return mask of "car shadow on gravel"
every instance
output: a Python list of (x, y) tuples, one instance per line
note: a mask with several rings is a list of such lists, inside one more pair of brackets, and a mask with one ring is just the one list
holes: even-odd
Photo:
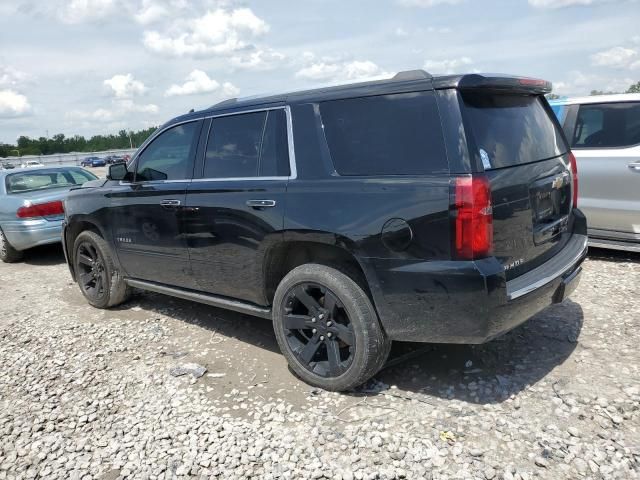
[(633, 262), (640, 263), (640, 253), (617, 250), (606, 249), (591, 247), (589, 247), (588, 254), (589, 259), (622, 263)]
[(63, 250), (61, 244), (51, 244), (33, 248), (25, 251), (22, 262), (30, 265), (39, 266), (51, 266), (65, 263), (65, 259)]
[[(501, 402), (542, 379), (556, 367), (566, 361), (576, 347), (583, 324), (583, 311), (579, 304), (568, 300), (561, 304), (552, 306), (512, 331), (486, 344), (480, 345), (418, 344), (399, 342), (395, 343), (387, 366), (368, 384), (349, 394), (355, 396), (379, 394), (380, 384), (393, 385), (403, 391), (449, 399), (457, 399), (480, 404)], [(124, 310), (137, 306), (148, 311), (153, 311), (202, 328), (278, 354), (279, 350), (270, 321), (242, 314), (167, 296), (147, 292), (135, 295), (131, 301), (120, 307)]]
[(151, 292), (136, 292), (132, 300), (113, 310), (128, 310), (136, 306), (148, 311), (151, 311), (170, 316), (179, 321), (198, 326), (209, 331), (215, 335), (219, 334), (239, 340), (276, 353), (280, 352), (272, 327), (272, 323), (268, 320), (190, 301)]
[[(386, 368), (377, 376), (377, 380), (406, 391), (481, 404), (502, 402), (517, 393), (541, 380), (556, 367), (567, 360), (576, 347), (583, 324), (583, 310), (579, 304), (568, 300), (561, 304), (552, 306), (510, 332), (488, 343), (481, 345), (452, 345), (446, 344), (432, 345), (401, 343), (395, 344), (391, 356), (390, 367)], [(366, 385), (359, 393), (368, 393)], [(399, 363), (393, 365), (395, 357)]]

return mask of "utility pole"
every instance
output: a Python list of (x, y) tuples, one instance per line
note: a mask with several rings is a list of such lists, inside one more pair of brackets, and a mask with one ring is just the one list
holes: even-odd
[(133, 132), (129, 131), (128, 133), (130, 142), (130, 148), (133, 149), (133, 146), (131, 134)]

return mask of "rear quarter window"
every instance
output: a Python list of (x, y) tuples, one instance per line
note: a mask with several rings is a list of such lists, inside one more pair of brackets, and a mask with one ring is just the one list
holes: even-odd
[(433, 91), (327, 101), (320, 104), (320, 111), (324, 130), (334, 166), (338, 174), (346, 176), (408, 175), (424, 175), (448, 173), (448, 166), (440, 120)]

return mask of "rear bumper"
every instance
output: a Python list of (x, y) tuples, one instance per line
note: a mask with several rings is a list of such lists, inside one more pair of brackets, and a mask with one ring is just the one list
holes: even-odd
[(31, 220), (25, 220), (8, 222), (2, 225), (4, 234), (9, 242), (15, 249), (20, 251), (41, 245), (56, 243), (61, 241), (62, 224), (63, 220), (55, 220), (51, 221), (42, 219), (35, 219)]
[(393, 340), (438, 343), (484, 343), (511, 330), (551, 304), (561, 302), (574, 291), (578, 284), (581, 272), (581, 265), (587, 253), (587, 236), (574, 234), (563, 250), (544, 264), (522, 276), (506, 282), (502, 265), (493, 257), (471, 262), (449, 261), (425, 262), (406, 264), (399, 260), (370, 259), (369, 266), (376, 280), (370, 283), (376, 306), (386, 333)]

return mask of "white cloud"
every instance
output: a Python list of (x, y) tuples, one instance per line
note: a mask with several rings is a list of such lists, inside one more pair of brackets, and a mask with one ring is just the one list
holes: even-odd
[(561, 95), (575, 96), (582, 95), (588, 95), (592, 90), (596, 90), (608, 92), (624, 92), (635, 82), (632, 78), (608, 77), (596, 74), (584, 73), (580, 71), (571, 71), (566, 75), (562, 81), (553, 81), (553, 93)]
[(348, 61), (334, 62), (327, 60), (323, 60), (313, 61), (313, 55), (306, 51), (306, 58), (313, 62), (297, 71), (295, 75), (299, 78), (318, 81), (330, 81), (339, 83), (343, 82), (372, 80), (387, 77), (391, 75), (373, 62), (369, 61)]
[(30, 79), (29, 75), (10, 66), (0, 66), (0, 86), (15, 86), (21, 84)]
[(141, 7), (141, 9), (134, 15), (135, 21), (142, 25), (148, 25), (159, 21), (167, 17), (170, 13), (166, 6), (155, 1), (157, 0), (143, 0)]
[(239, 93), (239, 89), (229, 82), (221, 84), (215, 80), (210, 78), (206, 73), (200, 70), (193, 70), (186, 78), (185, 83), (181, 85), (175, 84), (170, 86), (164, 94), (168, 97), (175, 96), (192, 95), (205, 93), (218, 92), (225, 96), (235, 96)]
[(617, 68), (624, 68), (633, 69), (640, 68), (640, 54), (638, 50), (630, 48), (626, 48), (621, 46), (617, 46), (597, 53), (591, 56), (592, 65)]
[(74, 110), (67, 113), (66, 116), (68, 120), (90, 120), (100, 122), (112, 122), (116, 120), (127, 116), (133, 113), (153, 114), (158, 113), (159, 109), (157, 105), (153, 104), (137, 104), (127, 98), (123, 100), (115, 100), (112, 105), (112, 109), (101, 108), (91, 111)]
[(286, 57), (282, 54), (272, 49), (266, 48), (268, 49), (257, 49), (246, 54), (234, 56), (230, 59), (231, 65), (237, 68), (252, 70), (271, 70), (277, 67)]
[(149, 31), (144, 32), (143, 43), (148, 49), (156, 53), (174, 56), (187, 56), (228, 55), (253, 47), (249, 40), (269, 31), (269, 26), (248, 8), (238, 8), (230, 11), (220, 8), (213, 11), (209, 11), (199, 18), (180, 21), (170, 27), (167, 32)]
[(427, 8), (435, 6), (445, 4), (454, 5), (459, 3), (463, 0), (398, 0), (398, 4), (409, 7), (416, 7)]
[(111, 89), (111, 93), (117, 98), (128, 98), (145, 93), (147, 89), (143, 83), (137, 80), (135, 80), (131, 74), (118, 74), (109, 79), (103, 81), (104, 85)]
[(0, 90), (0, 118), (9, 118), (22, 116), (30, 113), (31, 107), (28, 101), (27, 97), (13, 90), (8, 89), (4, 90)]
[(401, 27), (397, 27), (394, 31), (394, 34), (399, 37), (405, 37), (409, 36), (409, 32), (405, 30), (405, 29)]
[(460, 58), (436, 60), (427, 60), (424, 64), (424, 69), (432, 73), (451, 73), (460, 71), (464, 67), (471, 65), (473, 62), (470, 58), (466, 57), (460, 57)]
[(114, 0), (71, 0), (59, 13), (60, 18), (67, 23), (76, 24), (99, 19), (117, 12), (117, 2)]
[(528, 2), (532, 7), (546, 9), (557, 9), (576, 6), (585, 6), (609, 3), (619, 2), (623, 2), (626, 0), (528, 0)]

